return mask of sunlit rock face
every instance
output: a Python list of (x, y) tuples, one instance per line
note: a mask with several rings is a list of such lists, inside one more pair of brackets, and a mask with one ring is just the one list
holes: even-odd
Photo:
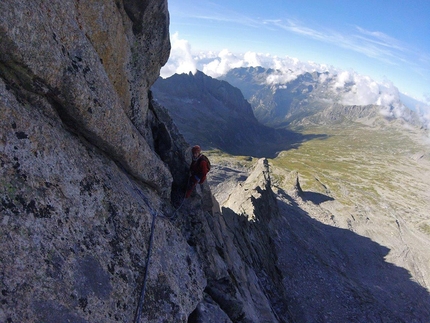
[(152, 135), (147, 124), (149, 118), (148, 89), (157, 78), (160, 68), (167, 60), (170, 48), (168, 33), (168, 19), (167, 4), (162, 1), (145, 1), (144, 5), (137, 1), (110, 1), (104, 2), (60, 1), (47, 2), (33, 1), (3, 1), (1, 5), (2, 14), (1, 33), (1, 72), (7, 90), (47, 115), (55, 115), (64, 123), (95, 146), (113, 157), (125, 168), (136, 177), (168, 195), (171, 178), (168, 170), (153, 152)]
[[(175, 155), (177, 168), (186, 167), (185, 160), (177, 145), (180, 141), (173, 142), (166, 125), (159, 120), (147, 92), (169, 55), (168, 20), (167, 1), (2, 1), (0, 5), (2, 16), (0, 27), (0, 188), (1, 281), (2, 299), (0, 322), (131, 322), (135, 315), (142, 284), (152, 216), (170, 197), (173, 178), (168, 166), (170, 155)], [(152, 268), (148, 281), (147, 304), (142, 315), (148, 322), (162, 320), (173, 321), (192, 312), (202, 296), (205, 280), (200, 264), (179, 232), (167, 220), (159, 220), (155, 228), (158, 234), (154, 234)]]

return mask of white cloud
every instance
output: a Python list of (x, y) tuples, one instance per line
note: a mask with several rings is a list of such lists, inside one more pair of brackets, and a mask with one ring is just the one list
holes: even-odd
[(196, 62), (193, 57), (191, 53), (191, 46), (187, 40), (179, 39), (178, 33), (176, 33), (171, 36), (171, 51), (169, 59), (165, 66), (160, 70), (161, 77), (165, 78), (169, 77), (174, 74), (179, 74), (192, 72), (194, 74), (196, 71)]
[(244, 54), (244, 60), (248, 66), (255, 66), (253, 67), (262, 66), (263, 64), (263, 63), (260, 55), (254, 52), (249, 52), (249, 51)]
[(350, 83), (353, 79), (349, 71), (344, 71), (338, 74), (334, 85), (332, 86), (336, 89), (345, 87), (345, 84)]
[(389, 81), (385, 81), (384, 84), (380, 85), (380, 94), (377, 101), (376, 102), (377, 105), (386, 106), (390, 106), (395, 107), (399, 106), (400, 98), (400, 94), (397, 88), (393, 84), (393, 83)]
[[(381, 113), (395, 117), (405, 116), (405, 107), (401, 102), (399, 90), (390, 82), (379, 83), (367, 76), (360, 75), (353, 71), (343, 71), (327, 65), (301, 61), (296, 58), (275, 56), (268, 54), (249, 52), (242, 54), (235, 54), (226, 49), (217, 53), (211, 52), (202, 52), (196, 55), (192, 54), (190, 45), (187, 40), (180, 39), (176, 32), (171, 39), (172, 48), (169, 60), (161, 71), (161, 77), (168, 77), (176, 73), (195, 73), (197, 69), (214, 78), (220, 77), (233, 68), (257, 66), (274, 69), (276, 71), (267, 77), (266, 82), (271, 85), (276, 85), (284, 89), (287, 83), (294, 80), (301, 74), (308, 72), (320, 72), (320, 82), (330, 81), (332, 90), (343, 104), (350, 105), (366, 105), (373, 104), (381, 106)], [(423, 108), (418, 111), (426, 123), (430, 125), (430, 106), (422, 105), (429, 108)], [(384, 34), (374, 33), (373, 37), (379, 37), (382, 41), (389, 40)], [(426, 98), (430, 103), (430, 94)], [(359, 30), (364, 33), (363, 29)]]
[(227, 73), (230, 69), (242, 67), (247, 65), (243, 58), (234, 54), (230, 52), (226, 49), (223, 49), (212, 61), (208, 63), (203, 65), (202, 70), (205, 74), (216, 78)]
[(284, 20), (274, 19), (276, 20), (264, 20), (263, 25), (267, 27), (272, 26), (283, 30), (292, 33), (314, 40), (330, 44), (360, 53), (372, 58), (391, 65), (408, 65), (412, 68), (419, 68), (413, 59), (408, 58), (409, 56), (414, 57), (419, 57), (420, 53), (412, 50), (405, 44), (394, 38), (380, 31), (370, 31), (356, 25), (354, 30), (345, 32), (331, 29), (319, 26), (307, 26), (299, 21), (290, 19)]
[[(204, 1), (200, 0), (197, 6), (193, 0), (193, 10), (189, 10), (185, 13), (182, 8), (178, 8), (172, 5), (169, 9), (171, 16), (181, 16), (189, 21), (196, 21), (203, 22), (207, 21), (211, 23), (214, 22), (220, 24), (232, 23), (238, 25), (260, 28), (261, 24), (260, 19), (255, 19), (249, 16), (245, 15), (241, 11), (230, 10), (228, 6), (223, 5), (213, 1)], [(182, 7), (181, 1), (176, 4), (178, 7)]]
[(169, 59), (165, 66), (161, 69), (160, 74), (163, 78), (169, 77), (175, 73), (179, 74), (192, 72), (194, 74), (197, 69), (201, 70), (206, 74), (213, 77), (218, 77), (225, 74), (232, 68), (255, 66), (264, 66), (274, 60), (269, 54), (261, 54), (253, 52), (249, 52), (237, 55), (225, 49), (218, 53), (210, 52), (202, 52), (196, 55), (192, 55), (191, 47), (188, 41), (180, 38), (177, 32), (171, 36), (171, 51)]
[(430, 127), (430, 94), (425, 94), (424, 97), (426, 101), (424, 104), (419, 104), (421, 105), (417, 106), (417, 112), (421, 115), (424, 122), (429, 129)]
[[(172, 45), (171, 56), (167, 64), (161, 71), (161, 77), (168, 77), (175, 73), (195, 73), (196, 69), (202, 70), (206, 74), (212, 77), (219, 77), (225, 74), (233, 68), (259, 66), (276, 70), (276, 72), (268, 76), (266, 80), (267, 84), (284, 86), (287, 83), (297, 78), (298, 75), (308, 72), (312, 72), (316, 71), (321, 73), (326, 72), (336, 76), (333, 85), (334, 90), (345, 88), (345, 85), (354, 84), (349, 91), (343, 94), (343, 103), (360, 105), (371, 104), (390, 104), (392, 96), (388, 95), (379, 98), (380, 89), (377, 83), (368, 77), (361, 76), (353, 72), (345, 71), (339, 71), (332, 67), (312, 62), (302, 62), (296, 58), (272, 56), (273, 55), (253, 52), (247, 52), (244, 54), (235, 54), (225, 49), (218, 53), (210, 52), (203, 52), (193, 56), (191, 53), (191, 47), (187, 41), (179, 38), (179, 36), (176, 32), (172, 37), (171, 41)], [(321, 74), (319, 80), (323, 82), (330, 76), (326, 74)]]
[(266, 78), (266, 82), (273, 85), (277, 84), (281, 85), (280, 88), (286, 88), (285, 83), (291, 82), (297, 78), (298, 74), (289, 69), (289, 70), (280, 71), (271, 74)]
[(332, 89), (336, 92), (340, 91), (341, 95), (341, 103), (347, 105), (362, 105), (377, 104), (380, 97), (381, 88), (380, 85), (369, 77), (360, 75), (352, 71), (342, 71), (335, 75), (334, 82)]
[(356, 29), (363, 35), (365, 35), (365, 37), (361, 36), (355, 36), (359, 39), (365, 40), (365, 41), (369, 43), (373, 43), (379, 46), (390, 48), (402, 51), (408, 51), (398, 40), (385, 34), (385, 33), (377, 31), (369, 31), (365, 29), (358, 26), (356, 26)]
[(430, 128), (430, 107), (429, 109), (423, 112), (422, 117), (427, 128)]
[[(208, 60), (208, 56), (200, 54), (197, 60), (197, 68), (202, 70), (206, 74), (213, 77), (218, 77), (227, 73), (230, 69), (244, 67), (254, 67), (261, 66), (265, 68), (270, 68), (276, 70), (276, 74), (269, 76), (267, 80), (269, 84), (277, 84), (286, 83), (293, 80), (299, 75), (304, 73), (317, 71), (322, 72), (328, 71), (330, 69), (325, 65), (318, 64), (311, 62), (302, 62), (295, 58), (287, 57), (280, 58), (280, 57), (267, 54), (252, 52), (247, 52), (244, 54), (235, 54), (225, 49), (213, 56)], [(204, 60), (200, 58), (204, 56)]]

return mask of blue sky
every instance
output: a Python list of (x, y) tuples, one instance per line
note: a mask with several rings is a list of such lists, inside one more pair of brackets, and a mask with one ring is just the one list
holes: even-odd
[(306, 62), (311, 61), (370, 76), (376, 81), (390, 80), (402, 92), (424, 101), (430, 97), (430, 0), (407, 0), (316, 1), (288, 1), (274, 0), (262, 2), (229, 0), (210, 1), (204, 0), (169, 0), (170, 24), (170, 34), (178, 33), (179, 37), (187, 41), (195, 53), (209, 51), (218, 52), (225, 49), (233, 53), (257, 52), (282, 57), (289, 56)]

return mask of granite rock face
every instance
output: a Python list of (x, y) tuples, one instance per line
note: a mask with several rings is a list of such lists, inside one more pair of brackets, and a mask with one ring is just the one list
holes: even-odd
[(165, 124), (160, 121), (150, 100), (149, 89), (169, 55), (167, 1), (1, 1), (2, 19), (0, 25), (0, 173), (1, 297), (0, 322), (7, 322), (130, 322), (134, 319), (141, 289), (152, 220), (155, 214), (159, 215), (155, 224), (152, 262), (147, 284), (146, 304), (142, 316), (147, 322), (184, 321), (200, 301), (206, 281), (199, 261), (178, 230), (161, 215), (165, 214), (174, 181), (168, 164), (173, 162), (168, 157), (175, 156), (176, 169), (187, 167), (180, 141), (174, 143)]
[[(2, 321), (21, 322), (31, 322), (34, 318), (46, 322), (59, 322), (68, 319), (75, 322), (116, 321), (132, 321), (140, 291), (148, 246), (152, 216), (157, 212), (164, 214), (160, 206), (162, 202), (151, 186), (140, 185), (105, 153), (75, 134), (66, 131), (60, 119), (46, 116), (43, 112), (31, 106), (21, 104), (2, 84), (3, 97), (1, 119), (2, 138), (1, 163), (1, 237), (1, 266), (3, 299), (5, 306), (0, 314)], [(150, 313), (146, 313), (150, 322), (190, 312), (194, 309), (205, 284), (205, 280), (200, 264), (181, 235), (167, 220), (158, 217), (155, 228), (153, 254), (147, 294), (151, 308), (163, 307), (157, 313), (157, 317), (150, 317)], [(165, 294), (170, 297), (159, 297)]]
[(135, 177), (168, 195), (172, 178), (168, 170), (154, 153), (151, 146), (152, 136), (147, 124), (149, 112), (148, 89), (157, 78), (160, 67), (168, 60), (169, 50), (167, 2), (163, 1), (124, 1), (96, 1), (92, 3), (77, 1), (2, 1), (0, 9), (3, 17), (0, 29), (1, 73), (7, 88), (32, 106), (39, 105), (44, 114), (55, 114), (68, 126), (91, 143), (114, 158)]
[[(248, 235), (233, 210), (226, 216), (221, 211), (208, 186), (204, 186), (176, 212), (173, 206), (182, 199), (190, 160), (189, 147), (177, 130), (165, 109), (154, 101), (149, 90), (169, 54), (167, 0), (55, 1), (7, 1), (1, 1), (0, 44), (0, 250), (0, 322), (132, 322), (136, 318), (145, 275), (146, 259), (153, 236), (146, 290), (141, 316), (141, 322), (212, 322), (278, 322), (264, 283), (263, 254), (247, 259), (252, 252), (239, 249), (249, 241), (236, 235)], [(270, 193), (263, 181), (257, 190), (269, 200)]]

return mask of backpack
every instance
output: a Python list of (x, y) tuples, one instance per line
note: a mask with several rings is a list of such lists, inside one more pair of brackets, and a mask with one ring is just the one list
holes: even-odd
[(199, 159), (200, 160), (205, 160), (207, 164), (208, 170), (209, 172), (211, 168), (211, 164), (209, 160), (206, 156), (202, 154)]

